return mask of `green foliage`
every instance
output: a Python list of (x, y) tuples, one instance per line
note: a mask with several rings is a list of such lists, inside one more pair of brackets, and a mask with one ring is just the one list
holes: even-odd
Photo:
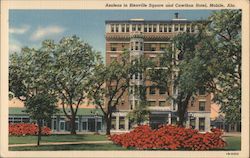
[(42, 93), (40, 93), (36, 95), (29, 98), (25, 103), (26, 110), (25, 111), (29, 114), (31, 119), (38, 120), (47, 120), (47, 121), (51, 119), (52, 115), (56, 113), (57, 112), (57, 108), (56, 106), (57, 100), (55, 97), (48, 94)]
[(181, 122), (184, 118), (184, 114), (187, 109), (188, 102), (192, 100), (196, 96), (199, 89), (205, 87), (207, 93), (213, 93), (215, 102), (221, 105), (221, 112), (225, 113), (227, 121), (232, 122), (241, 120), (241, 10), (223, 10), (215, 12), (207, 21), (197, 24), (199, 30), (196, 34), (184, 33), (179, 34), (172, 39), (174, 49), (168, 49), (163, 55), (160, 60), (160, 62), (163, 67), (162, 69), (158, 69), (154, 68), (151, 72), (150, 79), (156, 83), (156, 85), (167, 85), (167, 87), (173, 86), (178, 88), (178, 94), (170, 94), (170, 96), (178, 106), (178, 112)]
[(49, 58), (48, 52), (42, 51), (44, 50), (40, 49), (35, 50), (26, 47), (22, 49), (20, 53), (15, 53), (10, 55), (9, 76), (9, 86), (10, 92), (14, 94), (14, 96), (19, 98), (22, 100), (24, 100), (39, 93), (48, 91), (51, 92), (50, 86), (46, 83), (50, 82), (46, 72), (48, 70), (49, 62), (50, 56)]
[(50, 121), (51, 118), (54, 113), (56, 113), (57, 109), (56, 108), (57, 99), (53, 96), (49, 94), (47, 94), (43, 92), (44, 93), (39, 93), (28, 98), (25, 102), (26, 111), (30, 116), (30, 118), (36, 120), (38, 125), (38, 138), (37, 145), (39, 146), (40, 144), (42, 128), (42, 121)]
[(236, 122), (241, 120), (241, 72), (242, 68), (241, 63), (242, 56), (241, 41), (241, 10), (223, 10), (219, 12), (216, 12), (209, 18), (210, 22), (207, 27), (206, 41), (203, 42), (201, 49), (206, 51), (201, 55), (206, 56), (210, 56), (210, 60), (206, 63), (208, 67), (208, 71), (214, 75), (213, 83), (210, 83), (210, 88), (214, 93), (214, 101), (221, 105), (221, 112), (225, 113), (227, 123), (228, 122)]
[(148, 104), (147, 101), (140, 101), (139, 105), (136, 105), (134, 109), (128, 113), (129, 114), (125, 117), (129, 118), (130, 121), (137, 124), (137, 125), (141, 125), (145, 120), (146, 122), (149, 118), (149, 116), (150, 112), (148, 108)]
[[(90, 45), (84, 42), (79, 38), (75, 36), (70, 37), (64, 37), (57, 43), (51, 40), (46, 40), (42, 42), (42, 46), (38, 49), (30, 48), (23, 48), (21, 52), (12, 54), (10, 57), (9, 76), (10, 90), (16, 97), (25, 101), (30, 97), (34, 96), (39, 93), (47, 93), (55, 95), (62, 103), (65, 114), (71, 121), (74, 124), (75, 117), (78, 107), (82, 102), (90, 86), (89, 81), (93, 74), (93, 71), (100, 62), (101, 58), (99, 53), (94, 51)], [(65, 110), (65, 106), (69, 106), (70, 110), (70, 115)], [(73, 124), (71, 133), (76, 133)]]
[[(125, 51), (120, 57), (119, 61), (114, 61), (107, 65), (101, 64), (97, 66), (94, 70), (94, 74), (92, 79), (90, 80), (89, 85), (92, 85), (88, 94), (90, 99), (91, 97), (94, 102), (103, 112), (107, 127), (106, 134), (108, 135), (110, 134), (111, 122), (112, 113), (116, 111), (117, 106), (122, 102), (122, 98), (127, 91), (130, 86), (131, 77), (134, 75), (145, 71), (149, 64), (151, 64), (150, 62), (146, 62), (146, 59), (142, 58), (131, 59), (129, 52)], [(105, 108), (102, 107), (105, 103)]]

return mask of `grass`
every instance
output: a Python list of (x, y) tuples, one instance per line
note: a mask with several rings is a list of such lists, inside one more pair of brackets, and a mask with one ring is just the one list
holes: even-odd
[[(10, 147), (9, 150), (14, 151), (47, 151), (68, 150), (118, 150), (136, 150), (134, 149), (126, 149), (120, 146), (111, 143), (107, 144), (103, 144), (100, 143), (96, 144), (88, 144), (56, 145), (43, 145), (38, 147), (34, 146), (30, 147)], [(59, 135), (43, 136), (42, 138), (42, 142), (70, 142), (89, 141), (100, 141), (107, 140), (107, 137), (104, 135), (78, 134), (80, 135)], [(239, 136), (231, 137), (233, 136), (227, 136), (222, 138), (227, 142), (227, 146), (223, 149), (218, 149), (218, 151), (223, 150), (221, 151), (230, 150), (241, 150), (241, 137)], [(24, 137), (9, 136), (10, 144), (17, 144), (32, 143), (36, 143), (37, 136), (22, 136)]]
[[(41, 143), (52, 142), (72, 142), (89, 141), (103, 141), (107, 140), (107, 137), (105, 135), (101, 135), (85, 134), (70, 135), (68, 134), (53, 134), (55, 135), (46, 136), (42, 136), (42, 138)], [(9, 144), (27, 144), (36, 143), (37, 141), (37, 136), (9, 136)]]
[(228, 150), (241, 150), (241, 137), (239, 136), (231, 137), (233, 136), (229, 136), (227, 137), (223, 137), (223, 139), (227, 142), (227, 146), (223, 149)]
[(113, 144), (76, 144), (73, 145), (50, 145), (42, 146), (36, 147), (38, 146), (26, 147), (10, 147), (9, 150), (14, 151), (50, 151), (67, 150), (100, 150), (104, 151), (110, 150), (108, 151), (117, 150), (128, 150), (120, 146)]

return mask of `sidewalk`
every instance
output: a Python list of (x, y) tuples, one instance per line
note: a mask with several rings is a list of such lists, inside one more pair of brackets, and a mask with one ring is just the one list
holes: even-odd
[[(82, 141), (80, 142), (52, 142), (44, 143), (40, 143), (41, 147), (43, 145), (67, 145), (82, 144), (105, 144), (112, 143), (112, 141)], [(10, 144), (9, 147), (16, 147), (31, 146), (37, 146), (37, 144)]]

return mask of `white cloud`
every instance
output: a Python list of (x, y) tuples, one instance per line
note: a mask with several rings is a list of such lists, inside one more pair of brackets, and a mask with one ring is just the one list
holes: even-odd
[(32, 34), (30, 39), (33, 40), (38, 40), (43, 38), (46, 37), (64, 32), (65, 28), (64, 28), (60, 26), (57, 26), (53, 25), (55, 26), (39, 27), (38, 27), (36, 31)]
[(27, 25), (23, 25), (20, 27), (14, 27), (9, 29), (9, 32), (13, 34), (23, 34), (27, 32), (30, 28), (31, 27)]

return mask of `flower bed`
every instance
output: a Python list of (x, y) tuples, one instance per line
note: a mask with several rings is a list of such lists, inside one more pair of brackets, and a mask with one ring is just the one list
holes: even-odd
[[(38, 131), (38, 126), (36, 124), (26, 123), (20, 123), (16, 124), (9, 124), (9, 135), (21, 136), (28, 135), (37, 135)], [(47, 127), (43, 127), (42, 130), (42, 135), (50, 135), (51, 133), (51, 129)]]
[(221, 130), (217, 129), (212, 129), (211, 132), (207, 132), (203, 134), (198, 132), (198, 130), (187, 128), (179, 127), (172, 125), (165, 125), (156, 130), (152, 130), (148, 125), (143, 125), (136, 128), (132, 131), (128, 133), (122, 134), (116, 134), (109, 137), (114, 143), (122, 146), (126, 148), (133, 147), (139, 149), (165, 149), (174, 150), (178, 149), (193, 150), (208, 150), (222, 148), (227, 144), (222, 140), (221, 136), (223, 134)]

